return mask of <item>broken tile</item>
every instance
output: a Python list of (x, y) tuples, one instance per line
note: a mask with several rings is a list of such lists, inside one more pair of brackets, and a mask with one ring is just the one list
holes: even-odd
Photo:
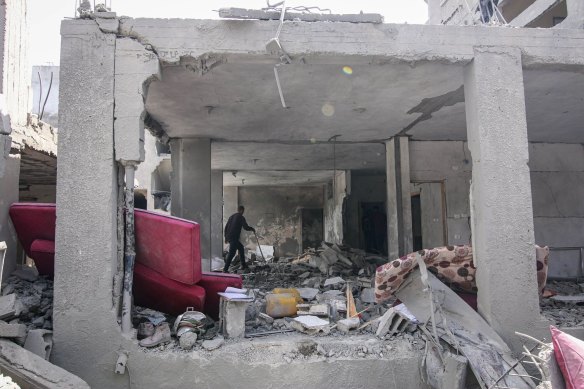
[(291, 327), (297, 331), (309, 334), (315, 334), (319, 332), (323, 332), (328, 333), (330, 330), (329, 321), (318, 318), (317, 316), (308, 315), (306, 316), (301, 316), (293, 319), (290, 323)]

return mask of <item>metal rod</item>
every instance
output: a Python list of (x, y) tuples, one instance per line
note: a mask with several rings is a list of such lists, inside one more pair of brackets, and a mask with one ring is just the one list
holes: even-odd
[(278, 90), (281, 101), (283, 108), (287, 108), (280, 82), (279, 76), (277, 68), (280, 65), (275, 65), (274, 68), (274, 72)]
[(125, 237), (124, 272), (123, 293), (122, 316), (122, 333), (129, 334), (132, 329), (131, 311), (132, 309), (132, 298), (133, 276), (135, 257), (134, 213), (134, 181), (135, 165), (131, 163), (125, 164), (125, 202), (126, 210)]

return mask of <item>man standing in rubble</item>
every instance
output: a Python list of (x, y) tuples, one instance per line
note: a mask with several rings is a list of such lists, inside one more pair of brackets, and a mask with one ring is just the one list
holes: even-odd
[(227, 273), (232, 260), (237, 250), (239, 256), (241, 263), (242, 270), (249, 269), (245, 262), (244, 248), (241, 242), (239, 240), (242, 227), (247, 231), (251, 231), (255, 233), (255, 229), (247, 224), (246, 220), (243, 215), (245, 208), (241, 204), (238, 208), (238, 212), (230, 216), (226, 224), (224, 233), (225, 235), (225, 242), (229, 244), (229, 251), (225, 261), (224, 272)]

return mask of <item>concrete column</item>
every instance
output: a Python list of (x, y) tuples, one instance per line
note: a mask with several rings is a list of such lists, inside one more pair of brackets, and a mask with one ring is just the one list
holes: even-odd
[(566, 20), (562, 22), (559, 26), (561, 28), (572, 28), (579, 29), (584, 28), (584, 2), (581, 0), (566, 0), (567, 12), (567, 16)]
[(54, 309), (53, 313), (55, 346), (51, 356), (52, 362), (74, 373), (79, 374), (93, 386), (103, 386), (101, 380), (112, 375), (111, 359), (115, 360), (115, 350), (120, 348), (120, 328), (117, 322), (117, 312), (112, 307), (112, 291), (113, 279), (118, 269), (117, 242), (117, 166), (114, 156), (114, 74), (115, 34), (104, 34), (93, 20), (64, 20), (61, 29), (61, 67), (57, 186), (57, 208)]
[(409, 139), (408, 137), (400, 137), (399, 140), (400, 146), (399, 151), (400, 161), (399, 168), (401, 192), (401, 216), (402, 214), (401, 229), (402, 233), (400, 238), (402, 245), (402, 250), (400, 255), (404, 255), (413, 251), (413, 238), (412, 225), (411, 202), (410, 179)]
[(211, 187), (211, 139), (200, 139), (171, 139), (171, 159), (172, 163), (171, 184), (171, 215), (194, 221), (200, 224), (201, 257), (209, 260), (211, 252)]
[(427, 0), (428, 8), (428, 24), (435, 25), (441, 24), (441, 0)]
[(10, 137), (6, 135), (0, 135), (0, 242), (6, 242), (7, 248), (2, 276), (4, 280), (15, 270), (17, 261), (17, 247), (18, 239), (9, 217), (9, 209), (11, 204), (19, 201), (19, 184), (20, 162), (20, 156), (9, 154), (11, 141)]
[(387, 194), (387, 218), (388, 250), (389, 258), (396, 258), (405, 254), (413, 250), (413, 244), (411, 210), (410, 181), (409, 158), (409, 141), (407, 137), (397, 137), (386, 141), (386, 172)]
[(215, 170), (211, 172), (211, 257), (222, 257), (223, 247), (223, 172), (221, 171)]
[(472, 180), (470, 197), (472, 233), (475, 263), (477, 267), (478, 305), (480, 313), (507, 342), (517, 351), (520, 345), (514, 331), (530, 333), (540, 318), (535, 265), (534, 232), (530, 176), (528, 164), (528, 144), (521, 53), (519, 49), (512, 48), (476, 47), (474, 60), (465, 69), (464, 80), (468, 142), (472, 157)]

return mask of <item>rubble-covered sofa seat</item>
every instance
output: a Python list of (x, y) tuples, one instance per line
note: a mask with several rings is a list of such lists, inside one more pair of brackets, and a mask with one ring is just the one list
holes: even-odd
[[(476, 294), (477, 290), (475, 274), (476, 270), (473, 261), (473, 254), (472, 247), (468, 245), (457, 245), (427, 249), (405, 255), (377, 268), (375, 278), (375, 297), (378, 303), (382, 302), (390, 298), (399, 288), (405, 279), (417, 266), (415, 255), (419, 253), (427, 267), (436, 277), (456, 291), (460, 293), (471, 306), (476, 307), (476, 301), (472, 301), (471, 294)], [(535, 245), (536, 256), (535, 261), (539, 291), (542, 292), (546, 283), (548, 266), (549, 248)]]
[(12, 223), (17, 233), (20, 242), (27, 256), (33, 259), (39, 273), (53, 279), (54, 273), (55, 237), (56, 215), (56, 209), (55, 204), (39, 203), (15, 203), (10, 206), (9, 213)]

